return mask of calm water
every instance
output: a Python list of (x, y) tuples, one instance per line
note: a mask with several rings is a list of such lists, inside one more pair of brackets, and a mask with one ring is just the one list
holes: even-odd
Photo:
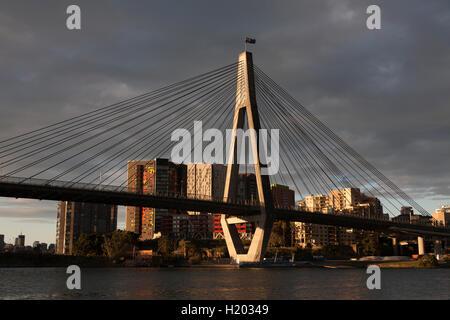
[(366, 286), (367, 275), (364, 269), (220, 269), (215, 268), (155, 269), (110, 268), (98, 269), (82, 269), (82, 289), (70, 291), (66, 288), (65, 283), (68, 276), (63, 268), (0, 268), (0, 299), (450, 299), (450, 269), (381, 269), (382, 290), (368, 290)]

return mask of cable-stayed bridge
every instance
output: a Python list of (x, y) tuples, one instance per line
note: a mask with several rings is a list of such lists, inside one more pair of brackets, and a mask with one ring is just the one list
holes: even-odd
[[(222, 214), (222, 226), (231, 258), (242, 261), (259, 261), (263, 258), (273, 221), (277, 219), (341, 226), (392, 233), (404, 232), (420, 235), (450, 236), (450, 230), (439, 226), (395, 222), (382, 218), (366, 218), (353, 215), (313, 212), (278, 207), (273, 202), (270, 183), (285, 184), (294, 190), (299, 198), (312, 194), (318, 195), (345, 188), (358, 188), (369, 196), (380, 200), (383, 211), (394, 217), (402, 206), (410, 206), (426, 217), (429, 213), (353, 149), (253, 63), (251, 52), (242, 52), (238, 62), (223, 67), (130, 99), (0, 141), (0, 196), (55, 200), (64, 200), (218, 213)], [(138, 191), (134, 186), (137, 176), (128, 174), (127, 165), (130, 160), (147, 161), (156, 157), (170, 158), (177, 143), (171, 139), (173, 132), (180, 128), (192, 132), (194, 137), (183, 142), (183, 160), (187, 162), (199, 162), (195, 155), (209, 143), (202, 135), (210, 130), (223, 133), (231, 131), (231, 140), (214, 150), (214, 156), (228, 159), (223, 198), (217, 199), (207, 195), (166, 192)], [(269, 166), (261, 158), (261, 140), (271, 140), (273, 132), (269, 130), (265, 138), (259, 132), (263, 129), (279, 129), (279, 171), (269, 175), (262, 173)], [(239, 201), (237, 195), (237, 175), (242, 171), (255, 173), (258, 199), (251, 201)], [(239, 165), (238, 156), (240, 142), (235, 133), (240, 129), (254, 129), (256, 134), (249, 136), (248, 143), (253, 162)], [(238, 237), (235, 224), (244, 221), (252, 221), (256, 227), (249, 250), (245, 251)]]

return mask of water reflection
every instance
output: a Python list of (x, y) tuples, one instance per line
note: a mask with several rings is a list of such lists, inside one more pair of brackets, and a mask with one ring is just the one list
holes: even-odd
[(64, 268), (0, 268), (0, 299), (7, 299), (259, 299), (450, 299), (450, 269), (382, 269), (382, 290), (368, 290), (366, 286), (367, 275), (364, 269), (233, 269), (209, 268), (128, 269), (116, 268), (82, 269), (82, 291), (70, 291), (65, 286), (67, 275)]

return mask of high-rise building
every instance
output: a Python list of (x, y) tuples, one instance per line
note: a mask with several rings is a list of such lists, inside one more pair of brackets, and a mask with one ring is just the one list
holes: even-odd
[(411, 215), (414, 215), (414, 212), (411, 207), (402, 206), (402, 207), (398, 216), (392, 218), (392, 221), (402, 223), (410, 223), (411, 221)]
[(318, 212), (327, 213), (331, 212), (331, 208), (329, 204), (329, 201), (328, 196), (319, 194), (321, 195), (316, 196), (312, 195), (306, 196), (304, 201), (298, 201), (298, 205), (306, 211), (313, 212)]
[[(295, 192), (288, 187), (283, 185), (277, 184), (271, 184), (270, 188), (273, 200), (274, 207), (277, 208), (293, 209), (295, 206)], [(277, 235), (281, 236), (281, 242), (278, 243), (278, 245), (287, 246), (293, 245), (293, 238), (294, 240), (293, 231), (295, 226), (294, 223), (285, 221), (275, 221), (273, 225), (273, 230), (279, 230)]]
[(436, 210), (433, 214), (432, 212), (432, 217), (433, 217), (437, 226), (446, 227), (450, 226), (450, 206), (442, 206), (441, 208), (437, 209)]
[(412, 207), (404, 206), (402, 206), (400, 212), (401, 213), (397, 216), (392, 218), (392, 221), (396, 222), (405, 223), (418, 224), (422, 224), (427, 225), (432, 224), (432, 220), (430, 217), (414, 214), (414, 211)]
[(117, 227), (117, 206), (102, 204), (87, 203), (67, 201), (59, 201), (58, 205), (57, 222), (56, 247), (56, 254), (72, 254), (73, 246), (74, 244), (82, 233), (97, 233), (101, 234), (108, 233), (115, 231)]
[(238, 183), (237, 192), (236, 196), (238, 201), (241, 201), (252, 204), (256, 204), (258, 200), (258, 194), (257, 187), (256, 178), (255, 174), (251, 173), (240, 173), (238, 177)]
[(222, 201), (224, 192), (226, 173), (226, 166), (218, 164), (187, 164), (187, 191), (188, 197), (194, 198), (207, 199)]
[(212, 238), (212, 230), (213, 216), (210, 214), (199, 213), (201, 214), (189, 214), (187, 218), (187, 229), (188, 233), (187, 238), (192, 239), (208, 239)]
[(288, 187), (283, 185), (276, 184), (272, 184), (271, 186), (271, 190), (273, 199), (274, 206), (278, 208), (285, 208), (290, 209), (294, 208), (295, 204), (295, 192)]
[(414, 211), (412, 207), (404, 206), (402, 206), (400, 210), (400, 215), (402, 215), (409, 216), (414, 215)]
[[(386, 219), (380, 201), (375, 197), (366, 195), (357, 188), (346, 188), (339, 190), (331, 190), (329, 195), (308, 195), (304, 200), (296, 202), (300, 210), (312, 212), (319, 212), (325, 214), (342, 214), (355, 215), (375, 219)], [(342, 227), (296, 222), (295, 227), (296, 242), (298, 246), (305, 247), (321, 247), (329, 245), (352, 245), (361, 235), (355, 230)]]
[(361, 192), (359, 188), (346, 188), (339, 190), (332, 190), (328, 197), (328, 201), (333, 212), (337, 213), (357, 215), (366, 218), (382, 220), (384, 219), (381, 203), (375, 196), (368, 196)]
[(3, 250), (5, 245), (4, 240), (4, 235), (2, 234), (0, 234), (0, 250)]
[[(134, 192), (144, 194), (176, 196), (182, 197), (186, 196), (186, 166), (182, 164), (177, 165), (165, 159), (158, 158), (148, 161), (128, 161), (128, 190)], [(172, 235), (173, 231), (173, 214), (182, 213), (175, 210), (161, 209), (157, 208), (137, 207), (127, 206), (126, 230), (139, 234), (141, 240), (153, 239), (158, 232), (162, 235)]]
[(357, 204), (361, 202), (361, 194), (359, 189), (355, 188), (346, 188), (338, 190), (331, 190), (328, 197), (328, 202), (331, 208), (335, 211), (343, 210), (343, 209), (356, 206)]
[(25, 247), (25, 235), (21, 235), (23, 234), (19, 235), (16, 239), (15, 237), (15, 247), (21, 248)]
[[(217, 164), (210, 164), (201, 163), (197, 164), (187, 164), (187, 193), (188, 197), (193, 198), (221, 201), (223, 200), (225, 180), (227, 167), (223, 165)], [(185, 222), (184, 230), (185, 230), (187, 238), (210, 238), (216, 235), (215, 231), (216, 217), (218, 217), (220, 226), (220, 215), (211, 215), (211, 213), (205, 212), (189, 212), (189, 216)]]

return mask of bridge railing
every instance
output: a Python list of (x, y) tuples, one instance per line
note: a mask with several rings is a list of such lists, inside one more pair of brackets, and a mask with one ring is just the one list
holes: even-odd
[(65, 181), (55, 180), (50, 180), (34, 178), (13, 177), (9, 176), (0, 176), (0, 182), (2, 183), (21, 184), (41, 186), (69, 188), (87, 190), (94, 190), (122, 192), (128, 192), (127, 187), (115, 186), (111, 185), (93, 184), (79, 182), (75, 183)]
[[(132, 193), (135, 194), (136, 192), (132, 187), (111, 185), (95, 184), (83, 183), (79, 182), (75, 183), (71, 182), (56, 180), (50, 180), (34, 178), (29, 178), (6, 176), (0, 176), (0, 183), (21, 184), (36, 186), (67, 188), (83, 190), (118, 192)], [(227, 203), (239, 205), (254, 206), (258, 206), (260, 205), (258, 200), (245, 200), (237, 199), (233, 200), (220, 197), (212, 197), (214, 196), (195, 193), (185, 193), (165, 191), (151, 192), (142, 191), (138, 193), (145, 195), (145, 194), (162, 197), (181, 199), (190, 199), (210, 201), (221, 203)]]
[[(382, 221), (390, 221), (397, 222), (391, 218), (387, 219), (386, 220), (385, 216), (377, 215), (373, 216), (373, 215), (368, 216), (355, 213), (350, 213), (339, 211), (332, 210), (328, 212), (321, 212), (309, 211), (304, 208), (278, 205), (274, 207), (278, 209), (283, 209), (314, 213), (319, 214), (324, 214), (338, 216), (349, 216), (362, 219)], [(444, 225), (434, 218), (435, 217), (430, 216), (429, 219), (423, 219), (413, 220), (409, 219), (406, 221), (397, 221), (400, 222), (405, 223), (413, 225), (419, 225), (430, 226), (447, 229), (450, 229), (450, 225)]]
[[(22, 184), (40, 186), (78, 189), (83, 190), (90, 190), (116, 192), (137, 193), (126, 186), (120, 186), (84, 183), (75, 183), (64, 181), (33, 178), (14, 177), (8, 176), (0, 176), (0, 183)], [(228, 203), (237, 205), (254, 206), (260, 206), (259, 200), (228, 199), (224, 199), (221, 197), (213, 197), (209, 195), (194, 193), (162, 192), (152, 193), (148, 192), (147, 194), (160, 197), (202, 200), (223, 203)], [(429, 220), (423, 219), (419, 219), (415, 221), (400, 221), (404, 223), (424, 225), (428, 225), (436, 227), (450, 229), (449, 225), (444, 226), (431, 216)], [(332, 211), (326, 213), (322, 212), (317, 212), (322, 214), (337, 215), (341, 216), (344, 215), (366, 219), (385, 221), (387, 219), (383, 216), (367, 216), (355, 214), (348, 214), (344, 212)], [(303, 208), (279, 205), (275, 205), (275, 208), (280, 209), (285, 209), (303, 211), (308, 211)], [(146, 194), (146, 191), (141, 194)]]
[[(254, 206), (260, 206), (260, 201), (252, 199), (251, 200), (241, 199), (235, 199), (219, 197), (216, 197), (209, 195), (194, 193), (165, 192), (164, 192), (148, 193), (150, 194), (163, 197), (176, 198), (190, 199), (210, 201), (220, 203), (228, 203), (237, 205)], [(143, 194), (147, 194), (144, 191)]]

